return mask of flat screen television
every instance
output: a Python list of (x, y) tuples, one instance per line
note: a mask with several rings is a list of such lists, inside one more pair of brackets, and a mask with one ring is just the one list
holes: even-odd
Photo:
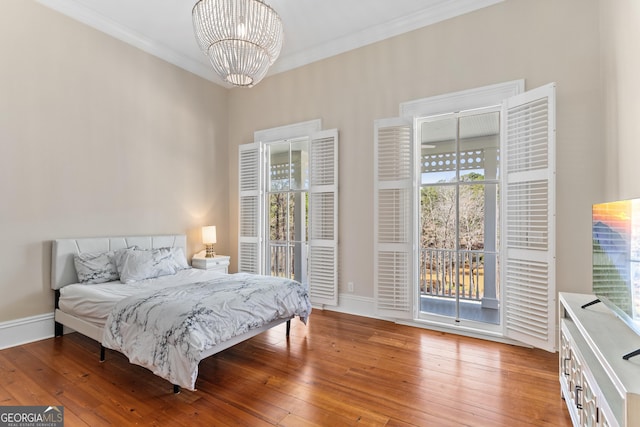
[(593, 259), (592, 263), (593, 291), (599, 301), (606, 305), (622, 320), (637, 333), (640, 334), (640, 198), (597, 204), (593, 205), (592, 213)]

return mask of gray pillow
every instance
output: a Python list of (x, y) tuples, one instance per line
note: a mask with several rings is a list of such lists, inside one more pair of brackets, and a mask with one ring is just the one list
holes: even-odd
[(123, 283), (131, 283), (142, 280), (168, 275), (173, 275), (180, 269), (176, 260), (173, 254), (172, 248), (159, 248), (150, 250), (128, 250), (121, 258), (118, 267), (120, 275), (120, 281)]
[(83, 253), (74, 255), (74, 262), (78, 279), (80, 283), (91, 283), (95, 284), (119, 280), (119, 275), (114, 257), (117, 251), (110, 251), (101, 253)]

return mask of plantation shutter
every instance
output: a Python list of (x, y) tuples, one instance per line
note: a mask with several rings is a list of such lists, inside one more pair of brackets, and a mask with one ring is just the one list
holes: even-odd
[(380, 316), (407, 319), (413, 319), (413, 271), (414, 257), (413, 253), (414, 243), (413, 211), (414, 201), (413, 183), (414, 177), (412, 129), (411, 125), (400, 119), (385, 119), (376, 121), (374, 127), (374, 237), (374, 288), (376, 311)]
[(239, 214), (238, 265), (238, 271), (256, 274), (262, 274), (261, 231), (262, 215), (261, 202), (262, 176), (262, 148), (260, 143), (252, 143), (239, 146), (239, 195), (240, 199)]
[(503, 104), (503, 144), (501, 153), (503, 157), (502, 210), (504, 217), (502, 236), (502, 284), (504, 288), (503, 321), (506, 336), (536, 347), (551, 351), (556, 350), (555, 217), (555, 84), (551, 84), (507, 99)]
[(315, 304), (338, 305), (338, 299), (338, 183), (338, 131), (334, 129), (317, 133), (311, 136), (310, 145), (309, 178), (309, 240), (308, 273), (309, 287), (311, 302)]

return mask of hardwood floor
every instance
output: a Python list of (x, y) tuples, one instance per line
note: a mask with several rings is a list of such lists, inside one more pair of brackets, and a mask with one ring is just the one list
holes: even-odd
[(398, 325), (388, 322), (315, 309), (307, 327), (297, 320), (293, 321), (290, 339), (286, 340), (283, 325), (207, 359), (201, 363), (196, 392), (185, 391), (175, 396), (170, 384), (143, 368), (130, 364), (123, 355), (108, 350), (106, 362), (100, 364), (98, 343), (75, 333), (0, 351), (0, 405), (64, 405), (65, 426), (138, 425), (179, 426), (217, 425), (284, 426), (570, 426), (571, 422), (559, 389), (557, 354)]

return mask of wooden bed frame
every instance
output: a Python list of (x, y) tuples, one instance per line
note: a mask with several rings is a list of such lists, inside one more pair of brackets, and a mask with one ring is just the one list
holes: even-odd
[[(151, 249), (163, 247), (181, 247), (186, 255), (186, 235), (158, 235), (156, 236), (108, 237), (98, 238), (62, 239), (54, 240), (52, 248), (51, 287), (55, 292), (55, 337), (61, 337), (64, 333), (64, 326), (74, 330), (100, 343), (100, 362), (105, 361), (105, 349), (102, 345), (103, 328), (76, 316), (64, 312), (59, 309), (60, 288), (78, 282), (73, 260), (75, 254), (86, 252), (105, 252), (135, 246), (142, 249)], [(290, 336), (290, 319), (278, 319), (263, 326), (234, 337), (209, 349), (202, 354), (201, 360), (213, 355), (268, 330), (286, 321), (286, 337)], [(173, 384), (174, 393), (180, 393), (180, 386)]]

